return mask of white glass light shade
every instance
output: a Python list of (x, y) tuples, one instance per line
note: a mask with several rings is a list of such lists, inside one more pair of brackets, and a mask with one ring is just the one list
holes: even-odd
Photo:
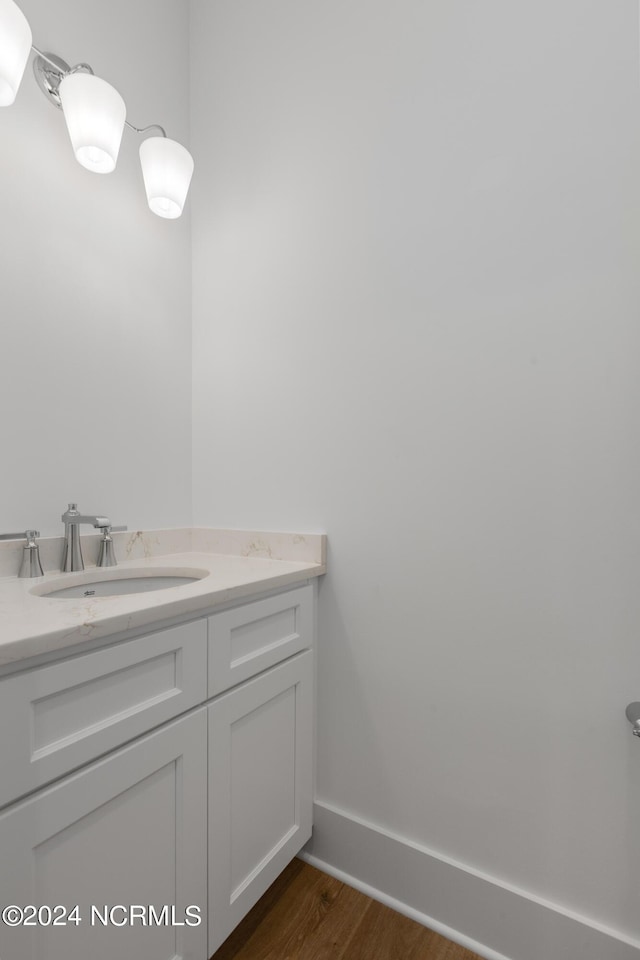
[(24, 73), (31, 49), (32, 41), (32, 33), (25, 16), (13, 0), (0, 0), (0, 106), (10, 106), (14, 101)]
[(109, 84), (100, 78), (88, 73), (72, 73), (64, 77), (59, 86), (59, 93), (71, 142), (78, 162), (92, 172), (109, 173), (115, 169), (126, 117), (126, 106), (120, 94)]
[(194, 169), (194, 161), (188, 150), (178, 142), (164, 137), (152, 137), (143, 141), (140, 147), (140, 158), (149, 207), (157, 215), (171, 219), (178, 218), (182, 213)]

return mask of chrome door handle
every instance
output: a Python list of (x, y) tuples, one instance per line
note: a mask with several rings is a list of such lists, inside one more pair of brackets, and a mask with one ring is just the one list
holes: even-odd
[(626, 709), (626, 717), (632, 725), (632, 731), (634, 735), (640, 737), (640, 702), (633, 702), (628, 705)]

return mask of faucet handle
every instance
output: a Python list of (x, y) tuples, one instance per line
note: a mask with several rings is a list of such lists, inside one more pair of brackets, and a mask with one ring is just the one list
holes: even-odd
[(35, 530), (20, 531), (22, 532), (0, 534), (0, 541), (19, 540), (26, 538), (28, 542), (28, 545), (35, 545), (31, 542), (40, 537), (40, 532)]
[(117, 565), (112, 537), (111, 536), (111, 525), (105, 525), (99, 527), (102, 534), (97, 565), (99, 567), (112, 567)]
[(39, 546), (36, 542), (36, 538), (40, 537), (40, 532), (35, 530), (28, 530), (20, 533), (14, 533), (0, 534), (0, 541), (19, 540), (26, 538), (26, 543), (23, 549), (23, 557), (18, 576), (20, 578), (27, 578), (40, 577), (44, 575), (39, 556)]
[(23, 558), (19, 573), (19, 578), (29, 578), (42, 577), (44, 574), (40, 559), (39, 550), (39, 546), (36, 541), (41, 532), (34, 530), (27, 530), (24, 535), (26, 538), (27, 542), (23, 550)]

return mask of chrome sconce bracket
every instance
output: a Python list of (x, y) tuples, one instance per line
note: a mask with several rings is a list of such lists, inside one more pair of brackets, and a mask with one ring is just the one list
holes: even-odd
[(627, 719), (632, 726), (632, 731), (635, 736), (640, 737), (640, 702), (635, 702), (629, 703), (625, 711)]
[(63, 78), (72, 73), (80, 72), (93, 74), (92, 68), (85, 62), (72, 67), (55, 54), (39, 51), (36, 47), (32, 46), (36, 56), (33, 61), (33, 70), (36, 82), (38, 86), (49, 101), (59, 109), (63, 109), (58, 88)]

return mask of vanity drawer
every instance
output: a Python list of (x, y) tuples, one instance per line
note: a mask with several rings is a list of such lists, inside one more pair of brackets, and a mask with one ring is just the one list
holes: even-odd
[(276, 664), (302, 650), (312, 646), (314, 617), (314, 592), (311, 583), (282, 594), (254, 602), (212, 615), (209, 619), (209, 697), (214, 696)]
[(155, 633), (0, 680), (0, 728), (4, 731), (3, 766), (0, 776), (0, 807), (30, 792), (176, 716), (206, 699), (207, 623), (200, 620)]

